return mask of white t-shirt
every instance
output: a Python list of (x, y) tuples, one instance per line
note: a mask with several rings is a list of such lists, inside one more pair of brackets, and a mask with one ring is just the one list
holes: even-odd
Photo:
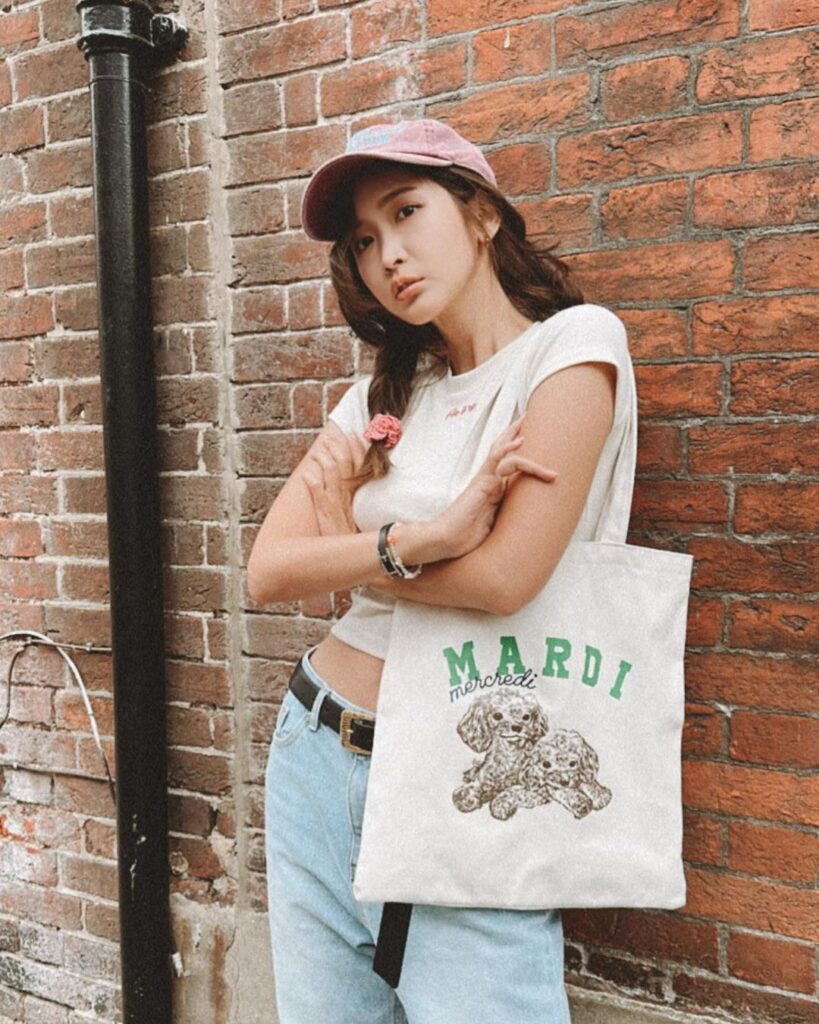
[[(586, 502), (572, 540), (593, 540), (630, 408), (634, 377), (625, 328), (619, 317), (604, 307), (588, 303), (561, 310), (546, 320), (537, 322), (474, 369), (457, 375), (427, 370), (420, 372), (402, 422), (402, 437), (389, 453), (392, 465), (387, 475), (359, 486), (354, 496), (352, 513), (360, 531), (377, 530), (386, 522), (432, 519), (461, 492), (483, 463), (494, 440), (512, 421), (524, 413), (530, 394), (546, 377), (570, 365), (590, 361), (612, 362), (617, 368), (614, 421), (600, 457)], [(361, 586), (353, 591), (351, 607), (330, 629), (334, 635), (354, 647), (383, 659), (386, 655), (394, 598), (372, 587)], [(362, 434), (370, 418), (366, 401), (371, 374), (351, 386), (328, 416), (344, 430)]]

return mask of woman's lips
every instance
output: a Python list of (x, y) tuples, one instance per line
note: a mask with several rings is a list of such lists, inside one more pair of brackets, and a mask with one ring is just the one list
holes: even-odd
[(421, 284), (423, 279), (418, 279), (406, 285), (396, 294), (396, 299), (399, 301), (403, 301), (412, 297), (416, 294)]

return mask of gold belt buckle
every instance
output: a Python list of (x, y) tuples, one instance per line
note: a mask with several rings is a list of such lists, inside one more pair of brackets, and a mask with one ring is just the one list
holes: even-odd
[(354, 744), (351, 739), (353, 724), (353, 719), (375, 723), (375, 716), (367, 715), (359, 713), (351, 709), (342, 709), (340, 725), (340, 733), (341, 743), (344, 748), (353, 752), (361, 754), (370, 755), (371, 751)]

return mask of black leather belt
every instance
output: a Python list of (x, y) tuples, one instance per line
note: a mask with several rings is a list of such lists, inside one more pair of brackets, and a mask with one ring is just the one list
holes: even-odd
[[(413, 904), (385, 902), (383, 906), (383, 912), (373, 962), (373, 970), (394, 988), (398, 987), (404, 956)], [(371, 754), (375, 727), (375, 716), (345, 708), (328, 696), (322, 702), (319, 714), (319, 721), (335, 730), (339, 734), (342, 746), (357, 754)], [(305, 672), (299, 659), (289, 682), (289, 687), (304, 706), (310, 711), (313, 707), (319, 688)]]
[[(342, 746), (355, 753), (370, 755), (372, 751), (375, 723), (375, 715), (371, 715), (343, 707), (328, 695), (322, 703), (319, 715), (320, 722), (327, 725), (339, 734)], [(289, 687), (304, 706), (311, 710), (320, 688), (308, 677), (299, 660), (289, 681)]]

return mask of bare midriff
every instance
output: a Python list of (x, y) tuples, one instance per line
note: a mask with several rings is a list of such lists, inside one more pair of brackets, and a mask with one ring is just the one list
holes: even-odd
[(384, 660), (351, 646), (329, 633), (319, 644), (310, 656), (310, 662), (315, 671), (339, 694), (354, 704), (374, 712), (376, 711)]

